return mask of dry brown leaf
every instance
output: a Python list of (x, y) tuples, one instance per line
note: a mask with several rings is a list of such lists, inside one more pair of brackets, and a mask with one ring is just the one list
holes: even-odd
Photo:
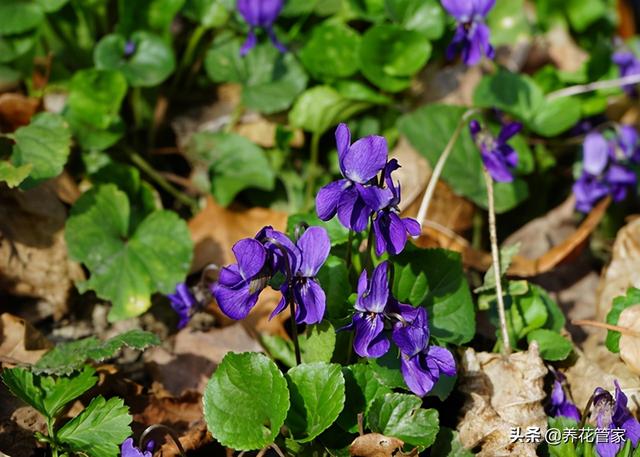
[(68, 257), (66, 243), (64, 239), (64, 225), (66, 217), (66, 208), (56, 197), (51, 183), (49, 182), (27, 191), (0, 190), (0, 287), (11, 294), (40, 298), (51, 305), (50, 313), (57, 319), (61, 318), (67, 310), (67, 300), (74, 281), (84, 280), (84, 274), (79, 264), (71, 261)]
[(240, 322), (228, 327), (211, 329), (205, 332), (201, 331), (195, 331), (187, 327), (179, 331), (174, 338), (174, 346), (172, 352), (162, 347), (155, 347), (147, 350), (144, 354), (145, 364), (153, 379), (159, 383), (174, 396), (179, 396), (187, 391), (192, 390), (202, 393), (212, 373), (228, 352), (262, 351), (261, 347), (244, 329)]
[(411, 90), (417, 106), (429, 103), (442, 103), (465, 106), (473, 106), (473, 94), (476, 87), (483, 75), (482, 69), (478, 66), (469, 67), (461, 63), (460, 64), (447, 66), (434, 71), (435, 65), (427, 65), (414, 80)]
[(580, 70), (590, 55), (577, 45), (567, 28), (561, 25), (557, 25), (550, 30), (546, 35), (546, 49), (553, 64), (560, 70), (570, 72), (575, 72)]
[(476, 353), (471, 347), (465, 351), (462, 359), (461, 390), (469, 395), (463, 410), (464, 416), (458, 426), (461, 443), (467, 448), (481, 447), (479, 456), (494, 457), (516, 455), (522, 457), (536, 456), (536, 443), (511, 442), (509, 434), (512, 427), (539, 427), (543, 433), (546, 429), (547, 418), (541, 403), (545, 396), (543, 388), (543, 378), (548, 371), (539, 355), (537, 344), (533, 342), (527, 351), (514, 353), (507, 357), (492, 353)]
[(4, 384), (0, 383), (0, 451), (14, 457), (27, 456), (35, 455), (37, 444), (34, 436), (34, 432), (46, 433), (47, 427), (44, 417), (33, 408), (29, 406), (25, 406), (24, 403), (9, 393)]
[(13, 364), (32, 364), (38, 361), (42, 355), (52, 347), (52, 344), (29, 323), (23, 319), (4, 312), (0, 317), (0, 362), (4, 363), (7, 362)]
[(405, 442), (393, 437), (389, 437), (376, 433), (370, 433), (359, 436), (353, 441), (349, 447), (349, 452), (352, 457), (400, 457), (406, 455), (402, 451)]
[(601, 279), (600, 285), (598, 289), (598, 305), (597, 320), (604, 321), (607, 314), (611, 307), (614, 298), (618, 296), (625, 295), (628, 287), (640, 287), (640, 218), (631, 222), (618, 231), (613, 247), (612, 258)]
[(636, 333), (622, 333), (619, 342), (620, 356), (630, 370), (639, 375), (640, 375), (640, 305), (635, 305), (623, 310), (619, 317), (617, 325)]
[(31, 118), (36, 112), (40, 103), (38, 99), (25, 96), (19, 93), (5, 93), (0, 96), (0, 131), (5, 132), (11, 132), (22, 126), (29, 124)]

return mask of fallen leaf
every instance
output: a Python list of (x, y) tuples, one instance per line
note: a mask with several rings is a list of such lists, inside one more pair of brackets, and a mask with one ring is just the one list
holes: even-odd
[(464, 416), (458, 426), (461, 443), (467, 448), (475, 448), (480, 446), (479, 456), (491, 457), (516, 455), (521, 457), (536, 456), (537, 443), (511, 442), (510, 431), (515, 426), (525, 430), (529, 427), (539, 427), (544, 436), (548, 419), (541, 403), (546, 395), (543, 389), (543, 379), (547, 370), (540, 356), (537, 344), (532, 342), (527, 351), (514, 353), (507, 357), (500, 354), (481, 352), (477, 353), (470, 347), (464, 352), (461, 363), (461, 390), (469, 396), (463, 408)]
[(50, 314), (59, 320), (67, 311), (69, 294), (75, 281), (84, 280), (84, 274), (79, 264), (71, 261), (68, 256), (64, 235), (64, 225), (66, 217), (66, 208), (56, 197), (51, 183), (48, 182), (27, 191), (16, 191), (8, 190), (0, 191), (0, 270), (2, 274), (0, 278), (0, 287), (8, 293), (21, 296), (38, 297), (50, 305)]
[(4, 384), (0, 382), (0, 453), (3, 452), (7, 455), (15, 457), (36, 455), (37, 443), (34, 436), (35, 431), (45, 434), (47, 429), (44, 417), (31, 406), (25, 406), (25, 404), (8, 392)]
[(589, 58), (589, 54), (579, 47), (569, 32), (567, 28), (559, 24), (549, 30), (545, 37), (545, 41), (546, 49), (553, 64), (559, 70), (569, 72), (578, 72)]
[(434, 64), (427, 65), (414, 80), (411, 90), (416, 106), (431, 103), (441, 103), (465, 106), (473, 106), (473, 94), (477, 85), (483, 76), (483, 72), (479, 65), (470, 67), (460, 63), (459, 64), (446, 66), (435, 71), (436, 65)]
[(5, 132), (14, 132), (17, 128), (29, 124), (31, 118), (37, 111), (40, 103), (38, 99), (25, 96), (19, 93), (5, 93), (0, 95), (0, 131)]
[(3, 313), (0, 317), (0, 361), (3, 365), (7, 362), (13, 365), (19, 364), (32, 364), (38, 361), (42, 355), (48, 351), (53, 345), (29, 323), (25, 320), (7, 313)]
[(612, 257), (601, 278), (598, 293), (596, 320), (603, 321), (610, 309), (614, 298), (626, 294), (628, 287), (640, 287), (640, 218), (629, 223), (619, 230), (612, 251)]
[(163, 347), (154, 347), (144, 352), (144, 358), (146, 367), (153, 379), (174, 396), (179, 396), (190, 390), (202, 393), (211, 375), (228, 352), (262, 351), (261, 347), (247, 332), (241, 323), (237, 323), (231, 326), (211, 329), (207, 331), (195, 331), (187, 327), (179, 331), (175, 336), (173, 349), (169, 350)]
[(617, 325), (620, 327), (626, 328), (635, 333), (622, 333), (619, 342), (620, 356), (630, 370), (640, 375), (640, 305), (635, 305), (622, 311), (619, 317)]
[(349, 447), (349, 452), (352, 457), (400, 457), (406, 455), (402, 450), (405, 442), (393, 437), (389, 437), (376, 433), (368, 433), (355, 438)]

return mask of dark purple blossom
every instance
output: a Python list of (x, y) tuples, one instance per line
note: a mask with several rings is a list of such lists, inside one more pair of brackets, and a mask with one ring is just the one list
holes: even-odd
[(549, 412), (552, 417), (563, 417), (575, 420), (576, 422), (580, 422), (581, 418), (580, 412), (576, 406), (567, 396), (564, 390), (562, 383), (564, 376), (558, 373), (554, 382), (550, 399)]
[(246, 317), (257, 302), (259, 294), (266, 286), (270, 278), (270, 274), (267, 262), (267, 250), (258, 240), (249, 238), (237, 242), (232, 249), (238, 263), (225, 267), (221, 269), (218, 282), (212, 286), (212, 292), (221, 310), (232, 319), (240, 320)]
[[(614, 54), (612, 60), (618, 66), (620, 75), (621, 77), (625, 77), (640, 74), (640, 61), (633, 52), (627, 51), (619, 51)], [(637, 96), (636, 84), (630, 84), (623, 87), (624, 91), (631, 96)]]
[[(283, 246), (287, 254), (284, 274), (288, 277), (281, 288), (283, 297), (271, 316), (272, 317), (286, 309), (292, 294), (296, 306), (295, 317), (297, 323), (313, 324), (318, 323), (323, 319), (326, 306), (326, 294), (315, 277), (329, 255), (331, 244), (327, 231), (321, 227), (309, 227), (300, 237), (294, 245), (284, 234), (272, 230), (269, 236), (279, 244), (277, 248), (272, 241), (267, 247), (279, 251)], [(282, 266), (283, 262), (276, 260), (275, 263)]]
[(274, 46), (281, 52), (286, 52), (286, 48), (277, 38), (273, 29), (273, 25), (280, 13), (284, 5), (284, 0), (238, 0), (237, 5), (238, 10), (250, 27), (249, 33), (247, 38), (241, 49), (241, 55), (244, 56), (257, 45), (257, 37), (255, 31), (256, 28), (261, 28), (265, 30)]
[(597, 388), (594, 394), (593, 405), (596, 416), (596, 423), (598, 428), (607, 429), (625, 429), (624, 438), (626, 439), (622, 442), (614, 442), (610, 438), (608, 442), (600, 442), (596, 443), (596, 449), (600, 457), (615, 457), (618, 452), (623, 446), (626, 440), (630, 440), (634, 448), (637, 447), (640, 437), (640, 424), (627, 408), (627, 397), (622, 391), (617, 381), (615, 381), (615, 400), (609, 392), (601, 388)]
[(493, 59), (495, 53), (494, 49), (490, 43), (490, 30), (485, 22), (485, 18), (494, 5), (496, 0), (441, 0), (445, 10), (456, 19), (457, 23), (455, 34), (451, 42), (446, 51), (447, 59), (451, 60), (459, 53), (461, 53), (463, 61), (466, 65), (475, 65), (480, 62), (483, 56)]
[(184, 283), (181, 283), (177, 285), (174, 293), (167, 295), (170, 301), (171, 306), (178, 315), (179, 317), (178, 330), (186, 326), (191, 318), (193, 312), (198, 305), (197, 301), (191, 292), (188, 286)]
[(381, 136), (369, 136), (362, 138), (351, 144), (351, 134), (346, 124), (339, 124), (335, 134), (341, 172), (344, 178), (324, 186), (316, 196), (316, 208), (319, 219), (326, 221), (337, 215), (342, 225), (355, 231), (360, 232), (366, 229), (372, 210), (365, 201), (363, 196), (368, 186), (375, 185), (375, 179), (380, 171), (384, 168), (387, 160), (387, 143), (385, 138)]
[(512, 182), (514, 178), (512, 171), (518, 164), (518, 156), (515, 150), (507, 142), (522, 129), (522, 124), (515, 122), (503, 126), (496, 139), (487, 129), (483, 129), (478, 121), (472, 120), (469, 125), (472, 136), (474, 140), (481, 152), (481, 156), (485, 167), (493, 179), (498, 182)]
[(150, 440), (147, 444), (144, 452), (137, 448), (134, 444), (133, 438), (128, 438), (121, 444), (121, 457), (152, 457), (155, 444), (153, 440)]
[(621, 162), (627, 157), (617, 157), (615, 141), (608, 141), (600, 132), (592, 132), (586, 136), (583, 148), (583, 172), (579, 179), (574, 183), (573, 190), (576, 200), (576, 209), (582, 212), (589, 212), (598, 201), (608, 195), (616, 202), (624, 200), (629, 190), (635, 186), (637, 178), (634, 172), (628, 169)]
[(420, 235), (420, 225), (416, 220), (409, 218), (403, 218), (399, 216), (400, 211), (398, 206), (400, 202), (400, 184), (393, 181), (391, 173), (400, 167), (396, 159), (391, 159), (385, 166), (383, 173), (385, 188), (372, 187), (365, 189), (363, 196), (368, 206), (375, 211), (375, 217), (373, 221), (373, 229), (375, 237), (375, 253), (380, 257), (385, 251), (392, 255), (398, 255), (404, 248), (407, 241), (407, 234), (414, 236)]

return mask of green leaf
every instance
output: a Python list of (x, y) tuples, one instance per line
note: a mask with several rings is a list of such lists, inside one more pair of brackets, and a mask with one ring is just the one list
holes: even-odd
[(301, 50), (299, 56), (306, 69), (316, 78), (322, 80), (331, 80), (349, 77), (358, 71), (358, 54), (360, 43), (360, 36), (356, 31), (344, 23), (332, 21), (327, 21), (313, 28), (310, 39)]
[(291, 395), (291, 407), (286, 422), (295, 440), (299, 442), (310, 442), (332, 424), (337, 418), (344, 406), (345, 398), (345, 382), (339, 365), (323, 363), (300, 364), (287, 372), (287, 378)]
[(430, 455), (433, 457), (473, 457), (474, 454), (463, 446), (460, 441), (458, 432), (446, 427), (441, 427), (435, 442), (430, 450)]
[(330, 362), (332, 358), (336, 344), (336, 333), (335, 329), (331, 323), (327, 321), (322, 321), (321, 323), (307, 326), (306, 332), (300, 336), (299, 342), (301, 350), (301, 355), (303, 363), (324, 362)]
[(136, 87), (149, 87), (158, 85), (167, 79), (175, 69), (175, 58), (172, 49), (159, 37), (151, 33), (143, 31), (139, 31), (131, 34), (130, 39), (135, 45), (135, 53), (129, 57), (125, 57), (125, 47), (127, 40), (124, 36), (117, 34), (110, 34), (101, 39), (94, 49), (94, 62), (97, 69), (116, 70), (121, 71), (131, 86)]
[(46, 408), (44, 405), (44, 393), (37, 382), (38, 378), (28, 370), (24, 368), (17, 367), (15, 368), (6, 368), (0, 373), (0, 377), (11, 393), (33, 407), (44, 415), (46, 415)]
[(292, 17), (310, 14), (313, 13), (319, 16), (328, 16), (339, 12), (343, 5), (343, 0), (327, 0), (312, 2), (305, 0), (287, 0), (281, 14), (284, 17)]
[(390, 393), (381, 398), (377, 398), (373, 403), (367, 415), (368, 424), (372, 431), (400, 439), (410, 446), (416, 446), (422, 449), (430, 447), (434, 442), (439, 429), (439, 422), (437, 409), (421, 409), (422, 400), (414, 395)]
[[(428, 105), (400, 118), (398, 122), (399, 129), (409, 140), (414, 147), (434, 166), (452, 136), (466, 109), (462, 107), (434, 104)], [(467, 197), (483, 208), (487, 208), (487, 197), (480, 152), (471, 137), (468, 128), (464, 127), (442, 172), (442, 177), (453, 189), (455, 193)], [(501, 213), (514, 208), (528, 197), (529, 193), (527, 184), (517, 177), (512, 183), (494, 183), (496, 212)]]
[(578, 32), (582, 32), (586, 31), (588, 27), (601, 18), (607, 13), (607, 4), (602, 0), (567, 0), (563, 5), (570, 23), (573, 29)]
[(234, 6), (234, 2), (226, 0), (187, 0), (182, 11), (183, 14), (190, 19), (208, 28), (218, 27), (224, 25), (228, 19)]
[(494, 46), (507, 45), (511, 45), (527, 39), (531, 33), (526, 14), (526, 8), (523, 0), (497, 0), (495, 5), (489, 13), (487, 17), (487, 23), (491, 31), (491, 42)]
[(82, 368), (87, 360), (95, 362), (100, 362), (116, 356), (122, 348), (127, 347), (139, 350), (143, 350), (150, 346), (161, 344), (159, 338), (153, 333), (135, 329), (121, 334), (104, 341), (99, 340), (92, 336), (76, 341), (57, 344), (55, 348), (44, 355), (33, 367), (34, 372), (41, 373), (69, 374)]
[(75, 73), (70, 84), (66, 108), (64, 114), (70, 125), (75, 137), (83, 149), (102, 150), (114, 145), (124, 134), (125, 127), (119, 113), (122, 102), (127, 92), (127, 81), (121, 72), (113, 70), (107, 70), (87, 69)]
[(129, 0), (118, 0), (118, 16), (119, 20), (116, 31), (124, 36), (129, 36), (135, 32), (141, 30), (148, 30), (159, 34), (163, 36), (168, 35), (170, 26), (175, 16), (184, 4), (185, 0), (137, 0), (133, 2)]
[(33, 2), (20, 0), (3, 0), (0, 4), (0, 17), (3, 19), (0, 22), (0, 35), (9, 35), (22, 33), (38, 27), (44, 21), (44, 14), (42, 9), (39, 4)]
[(346, 228), (335, 218), (328, 221), (323, 221), (318, 218), (315, 209), (311, 213), (303, 214), (294, 214), (289, 216), (287, 222), (287, 230), (288, 234), (293, 235), (298, 224), (305, 224), (308, 226), (320, 226), (326, 229), (330, 238), (332, 247), (347, 242), (349, 235), (349, 230)]
[(223, 34), (214, 40), (205, 57), (205, 68), (209, 77), (215, 82), (234, 82), (243, 84), (242, 101), (246, 107), (268, 114), (282, 111), (290, 107), (293, 101), (306, 87), (308, 77), (292, 53), (281, 54), (271, 43), (263, 43), (256, 46), (244, 57), (240, 56), (241, 41), (236, 38)]
[(59, 175), (62, 171), (69, 155), (71, 143), (71, 137), (69, 129), (63, 118), (57, 114), (47, 113), (41, 113), (32, 117), (30, 124), (19, 128), (11, 136), (15, 142), (11, 158), (12, 163), (19, 168), (29, 164), (31, 168), (29, 176), (22, 184), (23, 188), (32, 187), (42, 181)]
[(551, 361), (558, 361), (566, 359), (573, 350), (573, 344), (565, 338), (555, 331), (544, 329), (536, 329), (527, 334), (527, 342), (530, 343), (535, 340), (538, 344), (540, 349), (540, 355), (544, 360)]
[(336, 82), (332, 85), (338, 93), (349, 100), (381, 105), (387, 105), (392, 103), (392, 99), (367, 85), (358, 81), (348, 80), (341, 80)]
[(256, 353), (228, 353), (211, 378), (205, 390), (203, 401), (205, 420), (211, 433), (222, 445), (239, 450), (257, 450), (273, 443), (284, 423), (290, 403), (286, 380), (275, 364), (264, 355)]
[(341, 258), (334, 256), (330, 256), (322, 267), (318, 273), (317, 278), (326, 294), (327, 301), (326, 314), (327, 318), (335, 321), (347, 317), (353, 309), (349, 306), (348, 299), (352, 292), (352, 288), (349, 280), (346, 262)]
[(544, 95), (532, 78), (526, 75), (512, 73), (501, 68), (496, 74), (483, 77), (475, 90), (473, 99), (476, 106), (486, 108), (496, 108), (511, 114), (526, 122), (531, 121), (544, 103)]
[(7, 183), (8, 187), (13, 188), (19, 185), (28, 177), (33, 167), (33, 164), (27, 164), (17, 167), (14, 166), (11, 162), (7, 161), (0, 161), (0, 181), (4, 181)]
[(345, 384), (346, 398), (344, 408), (337, 419), (337, 423), (345, 430), (351, 433), (356, 433), (358, 430), (358, 424), (357, 417), (359, 413), (366, 413), (374, 400), (392, 392), (390, 388), (383, 384), (378, 378), (373, 367), (367, 364), (357, 364), (342, 368), (343, 375), (345, 379)]
[(440, 341), (460, 345), (470, 341), (475, 335), (475, 311), (468, 284), (463, 271), (460, 255), (452, 251), (440, 249), (419, 249), (409, 247), (401, 254), (393, 259), (394, 275), (393, 294), (402, 303), (406, 303), (427, 308), (432, 336)]
[(35, 0), (38, 5), (47, 13), (56, 12), (69, 2), (69, 0)]
[(272, 335), (265, 333), (261, 333), (259, 336), (259, 340), (261, 344), (272, 358), (281, 362), (288, 367), (292, 367), (296, 365), (296, 362), (294, 348), (292, 341), (286, 340), (282, 337), (278, 335)]
[(534, 132), (546, 137), (552, 137), (564, 132), (572, 127), (581, 119), (582, 115), (581, 104), (579, 100), (573, 97), (565, 97), (549, 101), (547, 100), (541, 105), (528, 125)]
[[(499, 253), (499, 259), (501, 278), (505, 275), (511, 264), (513, 257), (519, 252), (521, 243), (517, 243), (513, 245), (501, 246)], [(484, 275), (483, 285), (474, 290), (475, 293), (479, 293), (495, 289), (496, 285), (495, 276), (493, 265), (491, 265)]]
[(366, 78), (381, 89), (391, 92), (398, 92), (409, 87), (411, 82), (411, 76), (419, 71), (427, 61), (431, 53), (431, 45), (427, 39), (418, 32), (403, 29), (402, 27), (390, 24), (372, 26), (363, 36), (359, 55), (360, 67)]
[(83, 453), (93, 457), (111, 457), (118, 455), (120, 444), (131, 435), (130, 425), (132, 418), (122, 399), (117, 397), (106, 400), (101, 396), (94, 398), (85, 410), (62, 427), (57, 433), (58, 440), (74, 451)]
[[(522, 295), (509, 296), (505, 297), (506, 317), (510, 339), (514, 344), (522, 339), (530, 332), (544, 327), (549, 317), (549, 312), (544, 297), (540, 294), (540, 290), (531, 285), (527, 293)], [(492, 308), (492, 313), (490, 318), (493, 325), (499, 328), (499, 321), (495, 304)]]
[(292, 125), (314, 133), (321, 134), (339, 122), (344, 121), (361, 111), (370, 107), (369, 103), (361, 102), (354, 102), (341, 95), (332, 87), (319, 85), (312, 88), (304, 92), (296, 101), (293, 107), (289, 113), (289, 120)]
[(65, 227), (65, 237), (70, 255), (74, 260), (84, 263), (91, 273), (90, 279), (77, 285), (81, 291), (94, 290), (100, 298), (112, 301), (113, 305), (108, 318), (113, 321), (139, 315), (150, 307), (150, 293), (157, 292), (165, 294), (172, 292), (177, 284), (185, 279), (189, 269), (193, 253), (193, 246), (186, 223), (172, 211), (156, 211), (146, 217), (131, 234), (129, 229), (130, 207), (128, 197), (112, 184), (97, 187), (84, 194), (74, 205)]
[(401, 389), (408, 390), (401, 371), (401, 363), (399, 358), (394, 351), (389, 351), (384, 355), (376, 359), (371, 358), (367, 359), (367, 363), (373, 370), (375, 378), (383, 385), (391, 389)]
[(264, 190), (273, 190), (275, 183), (275, 174), (264, 151), (249, 140), (237, 134), (220, 132), (201, 132), (193, 135), (189, 145), (189, 152), (192, 157), (203, 161), (210, 166), (211, 180), (211, 191), (219, 204), (226, 206), (230, 204), (238, 193), (249, 188), (256, 188)]
[(11, 62), (24, 55), (32, 49), (36, 43), (39, 35), (36, 31), (32, 31), (21, 34), (15, 35), (0, 36), (0, 63), (4, 63)]
[(434, 0), (385, 0), (386, 9), (391, 19), (406, 29), (416, 31), (424, 35), (427, 39), (432, 40), (438, 39), (444, 34), (446, 18), (444, 11), (438, 2)]
[[(606, 317), (606, 322), (611, 325), (617, 325), (621, 313), (627, 308), (640, 303), (640, 289), (634, 288), (629, 288), (625, 296), (621, 296), (614, 298), (611, 308)], [(608, 330), (605, 343), (607, 347), (611, 352), (616, 353), (620, 352), (619, 345), (619, 341), (621, 336), (620, 332)]]

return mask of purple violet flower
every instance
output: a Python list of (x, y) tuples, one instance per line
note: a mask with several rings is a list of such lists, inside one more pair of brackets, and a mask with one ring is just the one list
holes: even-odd
[(617, 157), (615, 142), (609, 142), (600, 132), (592, 132), (586, 136), (583, 147), (583, 173), (573, 186), (573, 191), (576, 198), (576, 209), (585, 213), (589, 212), (598, 201), (609, 194), (616, 203), (626, 198), (627, 192), (635, 186), (637, 179), (635, 173), (617, 161), (623, 159), (627, 157)]
[(622, 158), (630, 160), (636, 163), (640, 163), (640, 142), (639, 144), (640, 137), (636, 129), (630, 125), (623, 125), (619, 127), (617, 146), (621, 153)]
[[(452, 353), (445, 348), (428, 344), (430, 335), (428, 324), (427, 311), (423, 308), (414, 308), (415, 312), (410, 321), (406, 319), (401, 320), (394, 326), (393, 337), (401, 352), (401, 371), (406, 384), (415, 395), (424, 396), (430, 392), (439, 379), (442, 373), (448, 376), (456, 376), (456, 365)], [(405, 311), (405, 316), (411, 315)]]
[(496, 139), (487, 129), (483, 129), (478, 121), (472, 120), (469, 125), (472, 136), (477, 146), (479, 147), (484, 165), (493, 179), (498, 182), (512, 182), (514, 178), (511, 170), (518, 165), (518, 156), (515, 150), (506, 142), (522, 129), (522, 124), (515, 122), (503, 126)]
[(257, 302), (260, 292), (266, 287), (271, 275), (269, 271), (267, 260), (267, 251), (263, 245), (255, 239), (248, 238), (238, 241), (232, 248), (238, 263), (220, 269), (219, 281), (212, 286), (212, 292), (222, 312), (233, 319), (240, 320), (246, 317)]
[(558, 373), (554, 382), (550, 399), (549, 413), (553, 417), (564, 417), (580, 422), (581, 418), (581, 415), (576, 405), (571, 402), (564, 391), (562, 383), (564, 376)]
[(130, 40), (125, 43), (124, 50), (124, 57), (127, 58), (131, 57), (135, 52), (136, 50), (136, 43)]
[(167, 295), (171, 303), (173, 310), (178, 314), (179, 318), (178, 329), (184, 328), (188, 323), (194, 310), (198, 305), (197, 301), (191, 292), (188, 286), (184, 283), (181, 283), (177, 285), (174, 293)]
[(485, 18), (494, 5), (496, 0), (441, 0), (442, 5), (447, 12), (455, 18), (457, 22), (457, 26), (455, 34), (446, 52), (447, 59), (452, 60), (456, 54), (461, 53), (464, 64), (471, 66), (478, 64), (484, 55), (492, 60), (495, 54), (494, 49), (490, 43), (490, 30), (485, 23)]
[(134, 444), (133, 438), (127, 438), (121, 445), (121, 457), (152, 457), (155, 445), (155, 441), (151, 440), (147, 443), (146, 448), (144, 452), (137, 448)]
[(257, 37), (255, 33), (255, 28), (261, 28), (265, 30), (274, 46), (281, 52), (287, 52), (286, 48), (277, 38), (273, 29), (273, 25), (280, 13), (284, 5), (284, 0), (238, 0), (237, 5), (238, 10), (250, 27), (248, 36), (240, 51), (241, 56), (244, 56), (257, 45)]
[[(283, 297), (271, 316), (271, 318), (283, 311), (288, 306), (289, 294), (292, 293), (296, 307), (296, 313), (295, 318), (297, 323), (315, 324), (322, 321), (326, 306), (326, 294), (315, 277), (329, 255), (331, 244), (327, 231), (321, 227), (309, 227), (300, 237), (294, 245), (285, 235), (274, 230), (270, 234), (271, 238), (277, 241), (279, 245), (284, 247), (287, 252), (288, 270), (282, 272), (288, 277), (281, 288)], [(273, 242), (270, 249), (275, 249)]]
[[(640, 73), (640, 61), (632, 51), (619, 51), (614, 53), (612, 59), (614, 63), (618, 66), (620, 75), (622, 77), (632, 76)], [(623, 89), (629, 96), (637, 96), (636, 84), (630, 84), (623, 87)]]
[(375, 187), (366, 188), (363, 196), (368, 206), (375, 211), (375, 218), (373, 222), (373, 229), (375, 236), (375, 249), (376, 255), (381, 256), (385, 251), (392, 255), (396, 255), (403, 251), (407, 241), (407, 234), (414, 236), (420, 235), (420, 225), (416, 220), (409, 218), (403, 218), (399, 216), (400, 211), (398, 207), (401, 199), (400, 183), (395, 184), (390, 174), (400, 167), (396, 159), (391, 159), (384, 168), (383, 175), (386, 188), (382, 189)]
[(385, 138), (381, 136), (369, 136), (362, 138), (351, 144), (351, 133), (346, 124), (340, 124), (337, 128), (335, 134), (341, 172), (344, 178), (322, 187), (316, 197), (317, 216), (324, 221), (328, 221), (337, 214), (342, 225), (357, 232), (365, 231), (372, 210), (365, 201), (363, 195), (367, 186), (372, 184), (379, 172), (384, 168), (387, 161), (387, 143)]
[[(615, 400), (609, 392), (599, 387), (596, 390), (594, 394), (593, 405), (596, 418), (597, 427), (604, 429), (624, 429), (625, 433), (624, 435), (625, 441), (630, 440), (634, 449), (640, 440), (640, 424), (627, 408), (627, 397), (622, 391), (617, 381), (614, 381), (615, 385)], [(623, 446), (625, 442), (613, 442), (610, 438), (609, 442), (598, 442), (595, 447), (600, 457), (615, 457), (618, 452)]]

